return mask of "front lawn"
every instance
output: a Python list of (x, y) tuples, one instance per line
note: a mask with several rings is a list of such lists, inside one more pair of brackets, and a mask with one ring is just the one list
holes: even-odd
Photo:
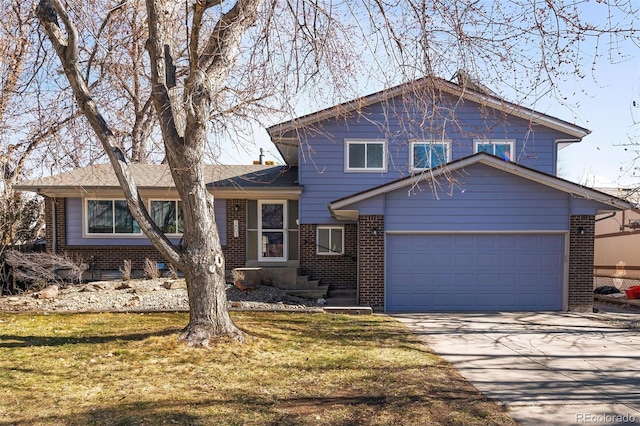
[(187, 322), (187, 314), (100, 314), (66, 315), (0, 314), (0, 425), (154, 425), (158, 424), (229, 425), (339, 425), (458, 424), (463, 425), (514, 424), (498, 405), (488, 401), (441, 359), (434, 355), (399, 323), (385, 316), (349, 316), (324, 314), (236, 312), (232, 314), (234, 321), (252, 336), (246, 344), (222, 340), (208, 349), (191, 349), (176, 340), (177, 333)]

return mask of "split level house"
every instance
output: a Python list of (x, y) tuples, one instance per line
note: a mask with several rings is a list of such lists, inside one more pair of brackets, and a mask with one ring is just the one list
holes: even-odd
[[(353, 291), (359, 304), (387, 311), (538, 311), (591, 310), (593, 300), (594, 216), (632, 207), (623, 199), (556, 177), (558, 149), (587, 137), (589, 130), (501, 99), (479, 86), (425, 77), (273, 126), (266, 130), (284, 160), (285, 165), (219, 165), (207, 167), (208, 188), (215, 198), (215, 213), (228, 269), (293, 270), (338, 290)], [(22, 183), (18, 189), (37, 192), (46, 198), (47, 250), (81, 256), (97, 271), (117, 270), (127, 258), (138, 268), (146, 257), (162, 262), (129, 213), (109, 163)], [(181, 240), (181, 208), (166, 165), (131, 164), (131, 169), (153, 218), (176, 244)]]

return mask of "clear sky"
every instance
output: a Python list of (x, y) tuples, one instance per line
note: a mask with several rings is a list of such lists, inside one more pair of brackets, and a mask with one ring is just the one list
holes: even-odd
[[(574, 98), (575, 107), (570, 109), (554, 103), (554, 99), (548, 99), (550, 107), (546, 112), (589, 129), (593, 132), (581, 141), (560, 151), (559, 160), (559, 170), (562, 176), (570, 180), (592, 186), (624, 186), (633, 185), (640, 186), (640, 171), (635, 168), (633, 160), (640, 156), (640, 123), (640, 117), (640, 55), (627, 61), (616, 65), (599, 64), (597, 83), (592, 80), (581, 82), (585, 91), (577, 93)], [(567, 87), (571, 86), (573, 82), (567, 82)]]

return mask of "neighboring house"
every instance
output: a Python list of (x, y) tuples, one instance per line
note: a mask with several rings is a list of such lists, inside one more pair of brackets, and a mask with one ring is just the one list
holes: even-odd
[[(401, 85), (266, 129), (286, 162), (286, 167), (248, 166), (213, 166), (209, 169), (208, 186), (216, 199), (215, 207), (227, 268), (254, 267), (301, 270), (335, 289), (353, 289), (359, 304), (392, 311), (443, 310), (487, 311), (590, 310), (593, 302), (593, 258), (595, 214), (631, 208), (630, 204), (613, 196), (557, 178), (557, 148), (581, 140), (590, 131), (560, 120), (504, 101), (482, 91), (443, 80), (424, 80)], [(146, 257), (161, 261), (126, 210), (121, 193), (107, 164), (24, 183), (18, 188), (46, 195), (49, 249), (93, 259), (93, 269), (117, 269), (124, 258), (140, 262)], [(180, 208), (166, 166), (130, 165), (152, 215), (178, 244), (180, 237)]]
[[(595, 287), (606, 285), (613, 285), (621, 289), (625, 289), (635, 285), (640, 285), (640, 208), (626, 210), (604, 214), (596, 216), (594, 262)], [(640, 195), (636, 188), (631, 189), (619, 188), (606, 188), (602, 191), (627, 200), (636, 206), (640, 205)]]

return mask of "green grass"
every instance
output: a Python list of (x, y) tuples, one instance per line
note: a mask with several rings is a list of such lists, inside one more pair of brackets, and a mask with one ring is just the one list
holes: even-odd
[(384, 316), (352, 316), (293, 313), (233, 313), (233, 320), (251, 336), (245, 344), (223, 339), (208, 349), (192, 349), (177, 340), (177, 334), (187, 321), (186, 314), (111, 314), (55, 315), (0, 314), (0, 425), (144, 425), (167, 424), (222, 425), (285, 425), (514, 424), (500, 407), (485, 398), (397, 322)]

